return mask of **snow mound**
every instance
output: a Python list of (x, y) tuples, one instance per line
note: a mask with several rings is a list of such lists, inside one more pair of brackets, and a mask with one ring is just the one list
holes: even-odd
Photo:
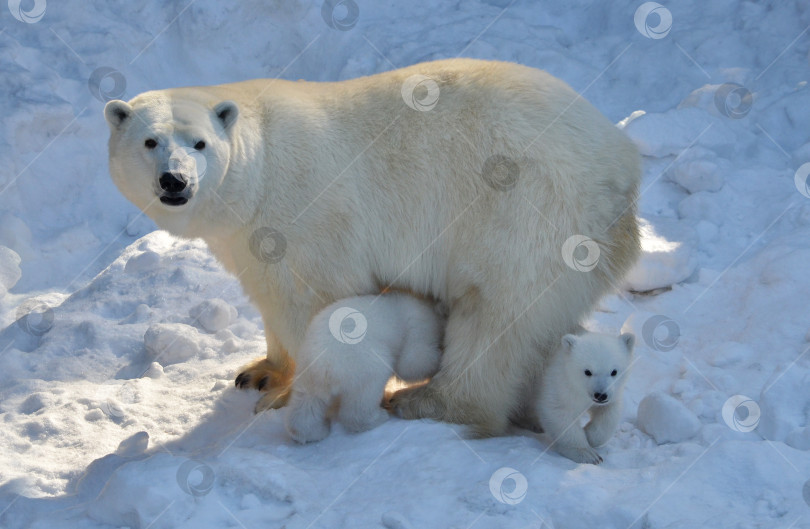
[(215, 299), (206, 300), (193, 307), (190, 311), (190, 316), (204, 328), (207, 332), (217, 332), (229, 326), (237, 317), (237, 309), (222, 299), (214, 298)]
[(189, 325), (177, 323), (169, 324), (153, 324), (147, 330), (144, 336), (144, 343), (148, 355), (151, 360), (164, 366), (183, 362), (199, 355), (202, 349), (197, 329)]
[(2, 299), (6, 294), (19, 280), (22, 274), (19, 266), (21, 261), (20, 256), (12, 250), (4, 246), (0, 246), (0, 299)]
[(627, 275), (625, 281), (628, 288), (632, 290), (642, 292), (670, 286), (685, 280), (693, 274), (697, 265), (697, 234), (694, 229), (675, 219), (660, 217), (648, 216), (648, 218), (640, 218), (641, 245), (642, 253), (639, 260)]
[(657, 391), (645, 397), (640, 403), (638, 408), (637, 421), (639, 428), (653, 437), (658, 444), (682, 442), (695, 436), (700, 428), (701, 424), (697, 416), (693, 413), (680, 402), (671, 396)]

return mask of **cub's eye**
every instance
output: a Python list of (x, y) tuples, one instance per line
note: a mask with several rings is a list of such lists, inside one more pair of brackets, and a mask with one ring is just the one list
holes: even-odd
[(617, 376), (617, 370), (614, 369), (611, 373), (612, 378), (613, 377)]
[(584, 372), (585, 375), (589, 377), (592, 376), (592, 372), (591, 371), (586, 369)]
[(206, 146), (205, 142), (203, 141), (198, 141), (194, 146), (195, 149), (198, 150), (203, 150)]
[(145, 140), (144, 144), (146, 148), (150, 149), (154, 149), (157, 145), (157, 141), (154, 139), (150, 138)]

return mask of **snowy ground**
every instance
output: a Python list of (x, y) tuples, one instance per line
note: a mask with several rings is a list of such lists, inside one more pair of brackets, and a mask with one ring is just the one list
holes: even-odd
[[(10, 0), (0, 15), (0, 155), (0, 338), (0, 528), (367, 527), (407, 528), (810, 528), (810, 312), (810, 192), (807, 185), (810, 158), (810, 9), (804, 1), (683, 0), (637, 13), (642, 2), (472, 0), (467, 2), (343, 2), (331, 19), (319, 0), (169, 3), (153, 0), (57, 2)], [(321, 443), (301, 447), (291, 442), (283, 428), (284, 409), (252, 416), (256, 394), (233, 389), (237, 368), (264, 351), (259, 314), (199, 241), (176, 241), (143, 218), (116, 190), (108, 177), (103, 101), (156, 88), (266, 77), (333, 81), (456, 55), (515, 61), (547, 70), (568, 82), (615, 122), (627, 119), (626, 130), (646, 155), (642, 198), (645, 256), (622, 291), (605, 299), (587, 327), (603, 331), (634, 330), (640, 342), (619, 431), (604, 449), (602, 466), (577, 465), (547, 450), (549, 440), (518, 430), (506, 438), (470, 440), (461, 426), (393, 420), (363, 435), (348, 435), (338, 427)], [(153, 326), (175, 342), (159, 359), (143, 343), (146, 330)], [(201, 304), (216, 300), (216, 319), (195, 318)]]

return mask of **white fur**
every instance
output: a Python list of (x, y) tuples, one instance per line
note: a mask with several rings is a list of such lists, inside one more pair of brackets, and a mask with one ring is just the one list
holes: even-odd
[[(578, 463), (598, 464), (603, 460), (593, 448), (604, 445), (614, 433), (621, 417), (623, 389), (633, 354), (634, 337), (631, 333), (618, 336), (594, 333), (586, 333), (578, 336), (571, 334), (565, 335), (542, 376), (536, 410), (542, 428), (552, 437), (552, 446), (561, 454)], [(583, 429), (580, 421), (587, 412), (591, 419)], [(607, 398), (601, 404), (595, 400), (599, 394)]]
[[(319, 441), (329, 434), (328, 411), (337, 398), (339, 404), (338, 419), (347, 430), (355, 432), (367, 430), (386, 420), (388, 414), (380, 406), (384, 388), (392, 374), (408, 382), (416, 382), (432, 376), (439, 368), (441, 339), (443, 323), (431, 305), (406, 294), (393, 293), (380, 296), (366, 296), (343, 299), (327, 307), (313, 318), (298, 354), (298, 373), (294, 382), (287, 418), (287, 429), (297, 442)], [(340, 333), (340, 323), (350, 326), (346, 337)], [(355, 338), (351, 331), (355, 329), (359, 330)]]
[[(144, 93), (129, 102), (109, 102), (111, 175), (120, 190), (163, 228), (184, 237), (202, 237), (225, 267), (236, 275), (263, 316), (270, 364), (285, 364), (287, 351), (296, 361), (310, 318), (330, 302), (353, 295), (375, 294), (387, 285), (444, 301), (450, 311), (441, 370), (427, 386), (402, 395), (396, 402), (403, 417), (431, 417), (476, 425), (481, 433), (502, 433), (560, 336), (570, 331), (636, 260), (638, 249), (635, 201), (640, 179), (639, 157), (633, 144), (593, 107), (562, 82), (542, 71), (509, 63), (456, 59), (421, 64), (336, 84), (261, 80), (216, 86), (169, 89)], [(157, 135), (165, 145), (190, 147), (197, 138), (206, 140), (207, 169), (188, 205), (170, 208), (156, 200), (155, 185), (168, 150), (144, 151), (143, 141)], [(600, 244), (599, 265), (589, 273), (567, 267), (561, 253), (564, 241), (579, 233)], [(429, 76), (441, 90), (433, 110), (416, 111), (403, 101), (402, 86), (413, 75)], [(249, 249), (250, 236), (260, 227), (279, 231), (287, 242), (286, 252), (280, 262), (262, 262)], [(493, 155), (510, 157), (521, 171), (513, 189), (495, 190), (481, 177), (485, 161)], [(216, 115), (214, 105), (233, 100), (239, 117), (227, 123)]]

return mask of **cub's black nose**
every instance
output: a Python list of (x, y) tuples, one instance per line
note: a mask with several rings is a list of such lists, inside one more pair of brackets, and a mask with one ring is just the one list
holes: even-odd
[(593, 394), (594, 398), (597, 402), (604, 402), (606, 401), (608, 397), (606, 393), (597, 393), (599, 392)]
[(159, 179), (160, 187), (165, 191), (172, 193), (176, 193), (184, 190), (187, 185), (187, 180), (181, 175), (177, 176), (168, 172), (164, 172)]

